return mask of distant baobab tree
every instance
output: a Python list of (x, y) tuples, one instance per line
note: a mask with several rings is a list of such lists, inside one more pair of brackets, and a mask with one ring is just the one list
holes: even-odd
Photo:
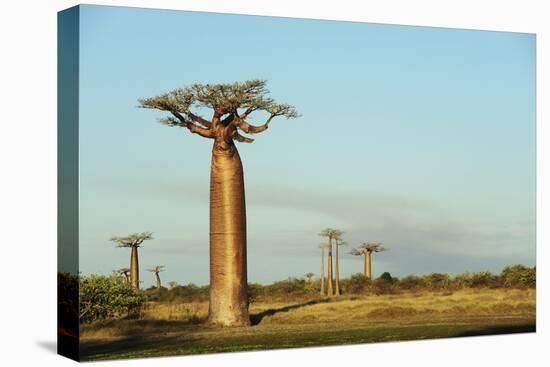
[(311, 272), (309, 272), (305, 274), (305, 276), (307, 283), (312, 283), (312, 280), (315, 274)]
[(365, 242), (358, 247), (351, 250), (350, 254), (357, 256), (364, 256), (364, 266), (363, 273), (366, 278), (372, 279), (372, 252), (379, 252), (386, 251), (388, 248), (383, 247), (381, 243), (369, 242)]
[(140, 288), (139, 287), (139, 270), (138, 253), (138, 249), (145, 240), (152, 240), (153, 238), (151, 232), (144, 232), (138, 233), (131, 234), (125, 237), (113, 237), (109, 240), (117, 243), (117, 247), (131, 248), (130, 272), (131, 286), (136, 289)]
[(124, 277), (126, 285), (130, 283), (130, 269), (128, 268), (121, 268), (119, 269), (114, 271), (114, 273), (118, 274), (120, 276)]
[(342, 236), (343, 232), (339, 231), (338, 231), (335, 236), (334, 238), (335, 242), (335, 293), (336, 295), (340, 295), (340, 283), (339, 262), (339, 247), (347, 245), (347, 242), (346, 242), (342, 240)]
[(161, 288), (161, 281), (159, 273), (165, 270), (165, 266), (164, 265), (160, 265), (158, 266), (153, 267), (155, 268), (148, 269), (148, 271), (154, 273), (156, 277), (156, 288), (159, 289)]
[(325, 256), (325, 250), (323, 250), (327, 247), (326, 244), (320, 244), (319, 247), (322, 251), (321, 264), (320, 286), (320, 294), (323, 295), (325, 294), (325, 260), (324, 262)]
[(170, 281), (168, 284), (171, 290), (172, 289), (176, 287), (179, 286), (179, 283), (176, 281)]
[[(295, 118), (299, 116), (294, 107), (287, 104), (279, 104), (269, 97), (265, 80), (250, 80), (228, 84), (195, 84), (154, 97), (140, 100), (141, 107), (165, 111), (171, 114), (159, 122), (172, 127), (181, 127), (204, 138), (213, 139), (210, 179), (210, 300), (208, 321), (213, 324), (228, 325), (251, 325), (248, 311), (247, 280), (246, 219), (243, 167), (235, 142), (250, 143), (254, 140), (240, 133), (257, 134), (267, 130), (272, 120), (278, 117)], [(250, 123), (253, 114), (267, 115), (262, 125), (254, 125)], [(199, 112), (208, 109), (213, 113), (210, 118), (201, 117)], [(193, 157), (192, 153), (188, 153), (188, 157)]]
[(332, 246), (332, 240), (337, 236), (341, 236), (341, 231), (331, 228), (327, 228), (322, 231), (318, 234), (323, 237), (327, 237), (328, 240), (327, 245), (327, 251), (328, 255), (327, 262), (327, 295), (331, 297), (334, 293), (333, 284), (333, 268), (332, 253), (333, 255)]

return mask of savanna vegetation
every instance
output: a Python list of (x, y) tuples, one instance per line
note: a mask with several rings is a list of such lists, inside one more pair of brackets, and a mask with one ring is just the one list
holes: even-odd
[[(95, 276), (81, 277), (81, 297), (88, 297), (90, 289), (106, 288), (100, 295), (107, 295), (119, 286), (126, 290), (116, 303), (107, 302), (88, 317), (80, 318), (84, 323), (81, 328), (81, 351), (88, 360), (264, 349), (379, 341), (402, 340), (533, 331), (535, 327), (536, 301), (535, 297), (536, 269), (519, 265), (506, 267), (500, 274), (485, 272), (457, 274), (435, 273), (424, 275), (411, 275), (399, 278), (385, 272), (373, 280), (360, 273), (340, 280), (341, 296), (333, 297), (319, 294), (321, 280), (308, 274), (266, 285), (251, 283), (248, 287), (252, 328), (243, 327), (217, 328), (208, 323), (209, 286), (181, 285), (174, 282), (168, 287), (135, 290), (116, 275), (108, 277)], [(112, 299), (101, 296), (99, 300)]]

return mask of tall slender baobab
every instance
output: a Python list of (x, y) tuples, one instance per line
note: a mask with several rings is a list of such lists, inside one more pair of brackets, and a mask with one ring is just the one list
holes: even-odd
[(156, 277), (156, 288), (160, 290), (161, 286), (161, 281), (159, 273), (165, 270), (165, 266), (164, 265), (160, 265), (158, 266), (153, 267), (155, 268), (148, 269), (148, 271), (154, 273)]
[(366, 278), (372, 279), (372, 253), (386, 251), (388, 248), (383, 247), (381, 243), (370, 242), (366, 242), (357, 247), (351, 250), (350, 254), (357, 256), (364, 256), (364, 266), (363, 273)]
[(342, 240), (342, 236), (343, 232), (339, 231), (335, 234), (334, 241), (335, 239), (335, 293), (336, 295), (340, 295), (340, 284), (339, 263), (339, 247), (347, 245), (347, 242), (346, 242)]
[(138, 289), (139, 287), (139, 270), (138, 253), (138, 249), (145, 240), (152, 240), (153, 238), (151, 232), (144, 232), (142, 233), (137, 233), (131, 234), (125, 237), (112, 237), (110, 240), (117, 243), (117, 247), (131, 248), (130, 273), (131, 284), (133, 288)]
[[(155, 97), (140, 100), (141, 107), (166, 111), (171, 115), (159, 121), (171, 127), (182, 127), (195, 134), (213, 141), (210, 180), (210, 286), (209, 323), (224, 325), (250, 325), (247, 291), (246, 222), (243, 168), (235, 142), (250, 143), (254, 140), (240, 133), (254, 134), (264, 132), (275, 117), (297, 118), (299, 115), (291, 105), (279, 104), (269, 97), (265, 80), (252, 80), (228, 84), (196, 84)], [(265, 115), (265, 121), (259, 125), (251, 124), (253, 114)], [(205, 118), (199, 113), (207, 109), (212, 112), (211, 117)], [(191, 152), (186, 154), (191, 159), (196, 159)]]
[(334, 279), (333, 278), (333, 263), (332, 256), (333, 252), (332, 241), (335, 237), (341, 235), (341, 231), (331, 228), (327, 228), (319, 233), (320, 236), (327, 237), (328, 240), (327, 245), (327, 287), (327, 295), (331, 297), (334, 293), (333, 284)]
[(320, 288), (320, 294), (323, 295), (325, 294), (325, 264), (324, 266), (325, 260), (324, 262), (325, 256), (325, 252), (326, 244), (320, 244), (319, 247), (322, 251), (321, 263)]

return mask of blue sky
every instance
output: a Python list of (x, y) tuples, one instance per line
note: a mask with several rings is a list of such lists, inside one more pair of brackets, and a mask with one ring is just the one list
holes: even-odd
[[(155, 238), (141, 249), (142, 278), (148, 286), (155, 280), (142, 270), (162, 263), (167, 266), (163, 279), (202, 284), (208, 283), (208, 196), (211, 141), (189, 134), (186, 130), (166, 127), (156, 122), (164, 113), (136, 108), (137, 100), (197, 82), (210, 83), (265, 79), (274, 99), (294, 105), (304, 116), (295, 120), (275, 120), (268, 131), (257, 136), (253, 145), (238, 145), (245, 169), (248, 228), (249, 281), (264, 283), (320, 270), (319, 230), (329, 226), (343, 229), (351, 246), (366, 240), (382, 241), (391, 250), (376, 257), (373, 269), (375, 276), (384, 270), (398, 276), (414, 273), (480, 271), (498, 271), (508, 263), (535, 264), (535, 35), (528, 34), (216, 14), (92, 6), (82, 6), (80, 16), (80, 266), (82, 273), (106, 273), (129, 264), (129, 250), (114, 248), (107, 238), (139, 231), (153, 231)], [(342, 252), (342, 276), (361, 271), (361, 261)]]

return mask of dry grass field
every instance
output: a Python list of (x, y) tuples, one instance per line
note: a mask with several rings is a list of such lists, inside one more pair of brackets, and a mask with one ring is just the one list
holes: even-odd
[(248, 328), (213, 328), (204, 323), (208, 309), (208, 302), (182, 303), (149, 302), (140, 320), (113, 320), (81, 326), (81, 352), (84, 360), (92, 360), (238, 351), (405, 340), (409, 340), (535, 331), (536, 305), (535, 289), (466, 289), (453, 292), (416, 292), (386, 295), (348, 296), (325, 298), (314, 296), (289, 302), (254, 302), (250, 308), (253, 326)]

